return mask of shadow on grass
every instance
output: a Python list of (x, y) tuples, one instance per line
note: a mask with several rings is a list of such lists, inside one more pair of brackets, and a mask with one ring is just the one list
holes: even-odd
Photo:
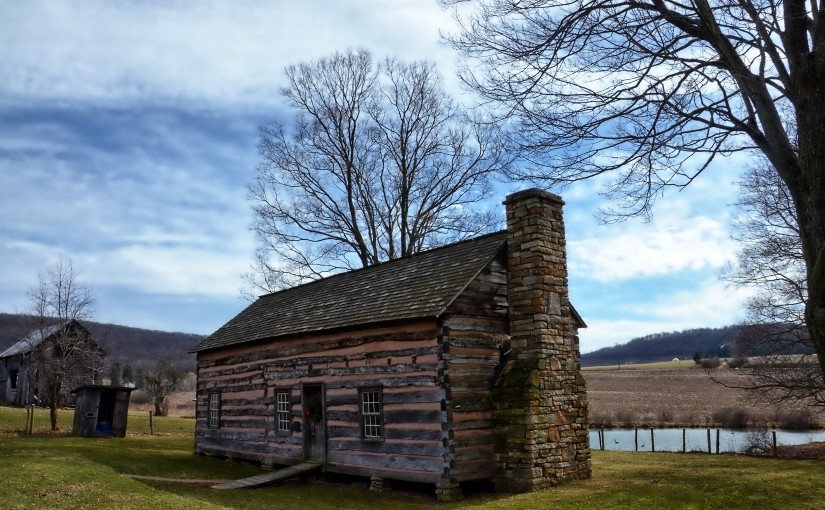
[[(321, 483), (313, 481), (261, 488), (219, 491), (199, 485), (132, 479), (124, 474), (192, 479), (236, 479), (261, 472), (256, 466), (194, 455), (190, 424), (167, 421), (168, 430), (180, 430), (157, 436), (133, 433), (122, 439), (79, 438), (58, 434), (22, 436), (8, 429), (0, 435), (2, 503), (11, 509), (115, 508), (124, 510), (158, 508), (181, 510), (230, 508), (343, 509), (391, 508), (397, 510), (432, 508), (434, 493), (418, 494), (395, 492), (380, 495), (368, 491), (364, 482)], [(486, 494), (458, 504), (438, 504), (439, 509), (575, 509), (686, 508), (821, 509), (825, 496), (825, 462), (751, 458), (738, 456), (618, 452), (594, 452), (594, 478), (535, 493), (515, 495)]]

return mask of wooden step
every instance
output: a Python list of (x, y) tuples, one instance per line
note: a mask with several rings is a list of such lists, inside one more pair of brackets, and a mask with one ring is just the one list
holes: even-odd
[(249, 488), (259, 487), (280, 482), (312, 472), (320, 470), (324, 464), (317, 462), (309, 461), (281, 469), (241, 479), (216, 484), (211, 487), (214, 489), (226, 489)]

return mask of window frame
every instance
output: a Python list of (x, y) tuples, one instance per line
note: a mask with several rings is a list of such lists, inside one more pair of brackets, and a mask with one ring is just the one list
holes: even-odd
[[(292, 392), (288, 389), (275, 390), (275, 430), (277, 434), (287, 435), (292, 433), (292, 410), (293, 406), (292, 399)], [(281, 396), (285, 396), (286, 400), (281, 402), (280, 398)], [(286, 404), (286, 409), (281, 409), (281, 404)], [(283, 423), (284, 428), (281, 427)]]
[(220, 428), (221, 414), (221, 406), (222, 402), (221, 393), (217, 391), (212, 391), (207, 394), (207, 427), (210, 429), (216, 429)]
[[(360, 432), (362, 440), (368, 442), (383, 442), (385, 438), (384, 411), (383, 402), (383, 387), (379, 386), (367, 386), (358, 389), (358, 405)], [(374, 405), (377, 408), (368, 412), (365, 408), (370, 405)], [(377, 429), (378, 434), (368, 434), (368, 430), (374, 430)], [(366, 395), (374, 396), (376, 399), (365, 400)]]

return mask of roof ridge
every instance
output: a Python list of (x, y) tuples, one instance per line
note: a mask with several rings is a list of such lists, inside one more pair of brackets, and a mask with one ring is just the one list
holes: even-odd
[(494, 232), (428, 249), (411, 255), (383, 261), (369, 266), (351, 269), (339, 272), (314, 280), (308, 281), (258, 296), (258, 299), (260, 299), (307, 286), (323, 281), (327, 281), (334, 278), (374, 270), (394, 264), (419, 258), (441, 250), (450, 249), (469, 243), (483, 240), (495, 236), (505, 234), (507, 230), (501, 230)]

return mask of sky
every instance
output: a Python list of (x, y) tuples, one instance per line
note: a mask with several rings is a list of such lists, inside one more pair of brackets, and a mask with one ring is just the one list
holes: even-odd
[[(269, 1), (86, 0), (79, 2), (0, 0), (0, 313), (24, 313), (30, 309), (26, 292), (61, 259), (69, 259), (80, 273), (77, 281), (91, 288), (96, 297), (94, 320), (150, 329), (210, 334), (249, 304), (241, 296), (241, 274), (249, 269), (255, 248), (247, 190), (257, 163), (258, 127), (270, 121), (289, 118), (278, 90), (284, 85), (283, 67), (350, 49), (368, 49), (377, 59), (392, 55), (406, 61), (427, 59), (436, 63), (448, 89), (458, 101), (472, 102), (456, 78), (457, 54), (441, 42), (440, 33), (455, 30), (451, 15), (433, 0)], [(731, 158), (720, 160), (686, 190), (669, 193), (657, 203), (650, 223), (638, 219), (604, 225), (595, 218), (598, 208), (609, 204), (599, 193), (601, 182), (588, 181), (557, 191), (565, 199), (570, 299), (589, 326), (579, 334), (583, 353), (653, 333), (733, 324), (742, 318), (743, 291), (727, 288), (716, 276), (724, 265), (735, 260), (737, 248), (729, 232), (739, 172), (746, 162)], [(527, 183), (499, 184), (494, 207), (510, 192), (529, 187)]]

